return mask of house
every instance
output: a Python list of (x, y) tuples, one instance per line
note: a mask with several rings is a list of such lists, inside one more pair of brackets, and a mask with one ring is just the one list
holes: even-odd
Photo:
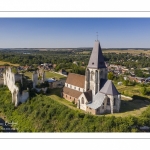
[(62, 96), (67, 100), (73, 102), (78, 105), (76, 107), (92, 114), (97, 115), (106, 113), (110, 113), (119, 112), (120, 108), (121, 99), (121, 95), (117, 90), (112, 81), (107, 79), (107, 69), (102, 52), (100, 45), (100, 41), (96, 40), (92, 51), (88, 65), (86, 69), (85, 75), (81, 75), (73, 73), (69, 73), (66, 80), (65, 85), (62, 91)]
[(61, 79), (62, 80), (56, 80), (52, 78), (51, 78), (47, 79), (47, 80), (49, 84), (49, 88), (53, 89), (54, 88), (62, 88), (65, 84), (65, 80)]

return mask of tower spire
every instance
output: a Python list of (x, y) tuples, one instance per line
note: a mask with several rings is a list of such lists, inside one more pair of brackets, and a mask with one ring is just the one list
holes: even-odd
[(98, 40), (98, 32), (96, 32), (97, 36), (96, 34), (97, 38), (97, 42)]
[(93, 49), (89, 60), (88, 67), (89, 68), (99, 69), (102, 68), (106, 68), (105, 64), (104, 59), (100, 45), (100, 43), (97, 39), (97, 41), (95, 41)]

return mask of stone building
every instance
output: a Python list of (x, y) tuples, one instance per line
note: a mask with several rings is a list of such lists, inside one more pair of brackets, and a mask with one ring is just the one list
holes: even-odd
[(97, 114), (110, 113), (119, 112), (121, 100), (120, 101), (121, 97), (120, 93), (119, 93), (111, 80), (107, 80), (107, 68), (105, 64), (100, 44), (99, 40), (95, 41), (94, 45), (86, 71), (85, 75), (86, 76), (72, 73), (69, 73), (64, 87), (62, 92), (62, 96), (66, 99), (72, 102), (76, 103), (78, 108), (88, 112), (92, 114)]
[(19, 102), (23, 103), (24, 102), (28, 99), (29, 95), (29, 94), (26, 90), (20, 91), (21, 89), (20, 90), (20, 85), (23, 86), (23, 81), (22, 74), (15, 73), (13, 72), (11, 67), (8, 67), (3, 74), (4, 81), (4, 85), (6, 85), (11, 92), (12, 96), (12, 103), (14, 103), (16, 107), (19, 103)]
[(48, 79), (47, 80), (48, 84), (49, 82), (49, 87), (50, 89), (57, 88), (61, 88), (65, 85), (65, 81), (67, 80), (62, 79), (58, 80), (52, 79), (54, 78), (50, 78)]
[(33, 76), (32, 74), (33, 88), (37, 87), (35, 86), (46, 81), (45, 71), (43, 69), (39, 69), (39, 70), (34, 71)]

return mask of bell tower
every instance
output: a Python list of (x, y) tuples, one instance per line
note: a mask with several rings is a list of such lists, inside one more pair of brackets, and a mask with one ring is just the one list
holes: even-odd
[(101, 48), (100, 43), (97, 39), (94, 44), (94, 45), (90, 58), (88, 65), (86, 69), (85, 78), (85, 89), (84, 89), (85, 91), (92, 90), (92, 94), (95, 95), (99, 90), (100, 92), (100, 85), (101, 79), (107, 79), (107, 68), (105, 64), (104, 59)]

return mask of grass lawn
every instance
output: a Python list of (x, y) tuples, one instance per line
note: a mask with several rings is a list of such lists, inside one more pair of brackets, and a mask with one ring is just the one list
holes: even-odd
[[(120, 111), (119, 113), (109, 114), (105, 114), (105, 116), (109, 116), (124, 117), (131, 115), (132, 116), (139, 116), (142, 112), (146, 110), (147, 106), (150, 105), (150, 101), (148, 100), (141, 100), (137, 99), (129, 100), (124, 98), (122, 98), (121, 102), (121, 106)], [(60, 97), (60, 93), (61, 89), (51, 89), (51, 93), (50, 93), (49, 97), (59, 102), (60, 103), (65, 105), (70, 108), (83, 113), (87, 113), (86, 112), (77, 108), (76, 105), (68, 101), (63, 98)], [(102, 116), (101, 114), (100, 116)]]
[[(47, 72), (45, 72), (46, 78), (54, 78), (58, 80), (61, 79), (66, 79), (66, 77), (62, 75), (52, 72), (45, 71)], [(30, 72), (25, 72), (24, 75), (30, 77), (28, 78), (32, 79), (32, 74), (34, 73)]]
[(66, 77), (62, 75), (58, 74), (54, 72), (50, 72), (49, 70), (49, 72), (47, 71), (45, 72), (46, 78), (54, 78), (58, 80), (61, 79), (66, 79)]
[(19, 66), (19, 64), (15, 64), (8, 62), (0, 61), (0, 65), (3, 65), (8, 64), (14, 66)]
[(31, 72), (27, 72), (27, 71), (23, 74), (26, 76), (30, 78), (31, 80), (32, 78), (32, 74), (34, 73)]
[(48, 96), (54, 100), (55, 100), (60, 103), (74, 110), (84, 113), (87, 113), (82, 110), (77, 108), (77, 106), (71, 102), (70, 102), (65, 99), (61, 97), (60, 98), (61, 89), (59, 88), (55, 89), (51, 89), (51, 91), (49, 95)]
[[(134, 99), (149, 99), (150, 101), (150, 95), (149, 94), (147, 95), (142, 95), (141, 90), (142, 87), (138, 85), (132, 86), (119, 85), (115, 84), (116, 87), (119, 92), (123, 95), (129, 96), (133, 98)], [(147, 86), (146, 88), (149, 92), (150, 90), (150, 86)]]
[(137, 116), (141, 115), (142, 112), (145, 111), (148, 106), (149, 104), (150, 106), (150, 101), (146, 100), (140, 100), (137, 99), (133, 100), (121, 100), (121, 104), (120, 111), (119, 113), (109, 114), (105, 115), (107, 116), (111, 116), (113, 115), (117, 117), (125, 117), (130, 115), (133, 116)]

